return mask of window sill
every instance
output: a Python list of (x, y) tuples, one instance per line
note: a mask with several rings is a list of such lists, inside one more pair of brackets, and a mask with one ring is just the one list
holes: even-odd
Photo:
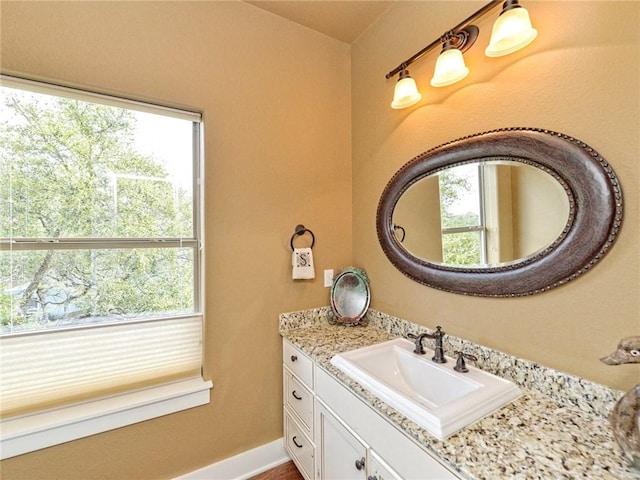
[(210, 393), (213, 383), (196, 377), (137, 391), (21, 416), (2, 419), (0, 423), (0, 458), (4, 459), (103, 432), (210, 403)]

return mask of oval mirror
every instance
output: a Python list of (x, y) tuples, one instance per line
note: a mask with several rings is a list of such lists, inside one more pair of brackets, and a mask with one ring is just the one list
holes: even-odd
[(409, 253), (430, 262), (444, 265), (477, 268), (502, 265), (527, 259), (552, 244), (563, 232), (569, 219), (569, 197), (563, 185), (551, 175), (540, 169), (520, 162), (504, 161), (485, 161), (452, 166), (418, 180), (402, 193), (393, 211), (393, 223), (397, 233), (401, 227), (402, 237), (398, 238)]
[(364, 270), (353, 267), (347, 267), (339, 272), (334, 279), (330, 293), (332, 309), (336, 318), (336, 323), (351, 326), (361, 324), (362, 320), (366, 313), (370, 303), (370, 291), (368, 278)]
[(617, 177), (608, 163), (587, 144), (566, 135), (546, 130), (522, 128), (511, 128), (472, 135), (434, 148), (418, 156), (402, 167), (385, 187), (379, 203), (376, 221), (379, 241), (385, 253), (394, 266), (414, 280), (431, 287), (460, 294), (503, 297), (535, 294), (557, 287), (584, 273), (600, 260), (614, 242), (622, 221), (622, 193)]

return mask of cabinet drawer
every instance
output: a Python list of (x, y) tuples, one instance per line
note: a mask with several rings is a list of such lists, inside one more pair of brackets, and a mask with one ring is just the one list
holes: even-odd
[(312, 390), (314, 386), (313, 381), (313, 364), (312, 360), (295, 347), (285, 340), (283, 342), (283, 364), (300, 379)]
[(296, 465), (303, 475), (308, 480), (313, 479), (314, 465), (314, 445), (304, 433), (302, 429), (293, 418), (285, 413), (285, 447)]
[(285, 369), (284, 372), (284, 403), (289, 408), (299, 417), (303, 426), (308, 434), (312, 434), (313, 416), (313, 393), (306, 388), (293, 374)]

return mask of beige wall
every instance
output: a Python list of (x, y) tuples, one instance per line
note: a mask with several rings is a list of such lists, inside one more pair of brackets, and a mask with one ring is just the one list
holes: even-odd
[[(170, 478), (282, 437), (281, 344), (277, 326), (278, 313), (328, 304), (328, 290), (322, 286), (322, 270), (351, 264), (350, 47), (241, 2), (42, 2), (2, 2), (2, 71), (36, 77), (204, 111), (206, 174), (206, 302), (205, 378), (213, 379), (212, 404), (1, 462), (2, 479), (119, 479)], [(292, 282), (289, 241), (297, 223), (303, 223), (315, 233), (316, 280)], [(304, 246), (306, 237), (295, 243)]]
[[(207, 301), (205, 375), (216, 382), (209, 405), (5, 461), (1, 464), (3, 478), (136, 478), (169, 478), (281, 437), (280, 342), (277, 332), (277, 313), (328, 304), (321, 274), (314, 282), (291, 282), (289, 240), (296, 223), (305, 223), (316, 234), (316, 272), (353, 263), (367, 269), (372, 281), (373, 307), (429, 326), (440, 324), (451, 333), (623, 389), (637, 382), (637, 369), (603, 366), (596, 360), (613, 347), (621, 336), (639, 332), (638, 197), (639, 105), (638, 2), (540, 2), (526, 1), (541, 35), (529, 49), (503, 59), (485, 59), (482, 52), (491, 20), (484, 20), (479, 44), (466, 55), (472, 74), (462, 83), (436, 91), (424, 89), (425, 101), (407, 111), (390, 110), (394, 81), (383, 79), (386, 72), (484, 4), (480, 2), (398, 2), (351, 48), (239, 2), (2, 3), (2, 69), (6, 71), (204, 110), (206, 126)], [(506, 126), (532, 126), (558, 130), (584, 140), (603, 154), (621, 178), (625, 195), (625, 224), (616, 246), (595, 269), (568, 286), (533, 298), (504, 300), (469, 298), (428, 289), (407, 279), (386, 261), (375, 234), (375, 208), (384, 184), (403, 163), (431, 147), (466, 134)], [(410, 68), (424, 86), (430, 77), (435, 54)]]
[[(640, 101), (640, 2), (622, 2), (525, 1), (540, 36), (528, 48), (510, 56), (492, 59), (483, 56), (496, 11), (481, 21), (479, 42), (464, 55), (471, 72), (463, 82), (437, 90), (428, 86), (437, 52), (431, 52), (408, 69), (422, 89), (423, 101), (407, 110), (394, 111), (389, 107), (396, 79), (385, 81), (384, 74), (482, 6), (486, 2), (398, 2), (352, 47), (353, 195), (354, 262), (366, 268), (372, 283), (373, 308), (428, 326), (440, 325), (449, 333), (621, 389), (627, 389), (637, 383), (639, 372), (633, 365), (607, 367), (597, 360), (613, 349), (621, 337), (640, 333), (639, 201)], [(612, 164), (624, 188), (625, 214), (623, 229), (613, 249), (592, 271), (568, 285), (535, 297), (512, 299), (471, 298), (430, 289), (407, 279), (390, 264), (379, 247), (375, 229), (375, 214), (379, 195), (394, 172), (410, 159), (432, 147), (469, 134), (509, 126), (549, 128), (579, 138), (600, 152)]]

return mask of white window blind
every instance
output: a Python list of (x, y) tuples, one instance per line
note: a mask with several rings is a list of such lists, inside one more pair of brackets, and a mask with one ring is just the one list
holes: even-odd
[(201, 350), (202, 320), (199, 315), (173, 319), (109, 325), (91, 328), (69, 329), (0, 337), (0, 363), (2, 367), (2, 415), (10, 415), (25, 409), (29, 410), (107, 393), (143, 387), (162, 380), (199, 375), (202, 363)]

